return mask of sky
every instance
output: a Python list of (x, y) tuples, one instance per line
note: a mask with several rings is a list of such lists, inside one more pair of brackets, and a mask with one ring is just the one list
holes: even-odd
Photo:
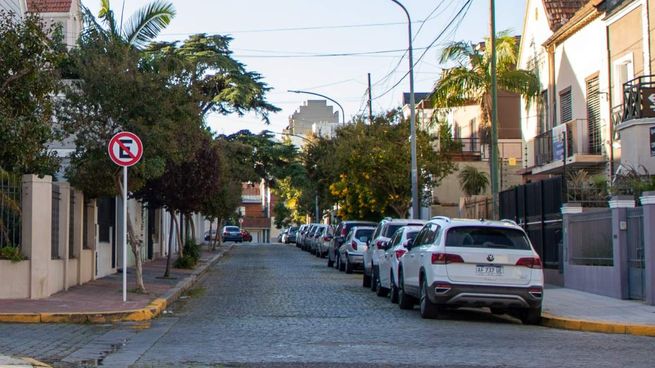
[[(343, 106), (347, 120), (356, 115), (367, 113), (367, 73), (371, 74), (373, 105), (374, 114), (401, 106), (403, 92), (409, 92), (408, 63), (407, 55), (408, 41), (407, 17), (400, 7), (391, 0), (230, 0), (171, 0), (178, 14), (157, 39), (165, 41), (183, 40), (196, 33), (229, 35), (234, 38), (230, 46), (236, 59), (245, 64), (247, 69), (261, 74), (265, 83), (272, 88), (267, 95), (267, 100), (282, 110), (270, 116), (271, 125), (265, 125), (261, 119), (253, 114), (224, 116), (216, 114), (208, 117), (208, 125), (217, 133), (230, 134), (246, 128), (255, 133), (265, 130), (280, 132), (287, 126), (289, 117), (308, 99), (321, 99), (312, 95), (291, 93), (287, 90), (298, 90), (322, 94), (338, 102)], [(489, 0), (470, 0), (470, 7), (464, 7), (469, 0), (400, 0), (407, 9), (412, 20), (415, 92), (429, 92), (440, 74), (439, 55), (444, 45), (453, 41), (479, 42), (489, 34)], [(517, 35), (521, 33), (526, 0), (496, 0), (496, 31), (508, 30)], [(150, 2), (145, 0), (110, 0), (110, 5), (119, 19), (123, 3), (125, 19)], [(82, 0), (83, 4), (96, 14), (101, 0)], [(452, 22), (459, 11), (466, 15)], [(337, 112), (339, 108), (329, 101)]]

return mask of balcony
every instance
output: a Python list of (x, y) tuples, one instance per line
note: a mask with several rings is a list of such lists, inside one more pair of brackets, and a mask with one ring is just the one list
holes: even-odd
[(535, 163), (536, 167), (532, 170), (532, 174), (548, 174), (563, 173), (565, 167), (576, 169), (586, 168), (598, 166), (606, 162), (602, 154), (602, 145), (599, 138), (600, 131), (590, 131), (589, 125), (587, 119), (575, 119), (559, 125), (552, 129), (539, 135), (534, 139), (535, 159)]
[(463, 138), (457, 137), (459, 138), (452, 138), (451, 158), (455, 161), (481, 161), (483, 154), (483, 145), (480, 138), (476, 137), (471, 137)]
[(627, 82), (623, 86), (623, 108), (621, 122), (624, 122), (636, 119), (649, 118), (655, 118), (655, 82), (652, 82), (652, 75), (641, 76)]

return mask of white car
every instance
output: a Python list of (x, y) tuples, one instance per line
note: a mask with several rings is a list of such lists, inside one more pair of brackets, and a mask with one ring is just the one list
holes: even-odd
[(388, 248), (385, 252), (383, 257), (380, 261), (379, 268), (379, 276), (377, 279), (376, 292), (378, 296), (385, 296), (391, 291), (391, 303), (398, 303), (398, 294), (397, 279), (399, 259), (407, 252), (406, 245), (413, 240), (422, 228), (422, 226), (403, 226), (394, 233), (389, 242)]
[(345, 238), (343, 243), (338, 250), (338, 254), (336, 263), (339, 270), (344, 271), (349, 274), (353, 272), (354, 269), (362, 266), (363, 262), (363, 255), (367, 248), (367, 244), (371, 237), (374, 231), (375, 227), (360, 226), (356, 226), (351, 228), (349, 232)]
[(362, 285), (365, 287), (370, 287), (372, 291), (376, 291), (376, 283), (377, 283), (379, 260), (383, 257), (388, 245), (390, 238), (398, 228), (409, 225), (416, 226), (423, 226), (426, 222), (425, 220), (401, 219), (396, 219), (384, 218), (377, 226), (370, 242), (367, 250), (364, 254), (364, 264), (363, 281)]
[(493, 313), (508, 313), (517, 317), (525, 324), (537, 324), (541, 318), (543, 289), (544, 283), (541, 259), (533, 248), (524, 230), (512, 221), (465, 220), (438, 218), (428, 222), (408, 246), (408, 252), (401, 257), (398, 271), (399, 305), (401, 309), (410, 309), (419, 302), (421, 318), (435, 318), (441, 309), (448, 307), (489, 307)]

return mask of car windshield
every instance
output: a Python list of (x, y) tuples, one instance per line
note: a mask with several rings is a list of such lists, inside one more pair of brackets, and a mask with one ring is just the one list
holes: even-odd
[(469, 226), (465, 227), (459, 227), (448, 229), (445, 247), (493, 248), (523, 250), (531, 250), (530, 245), (524, 233), (521, 230), (498, 227), (480, 226)]
[(230, 226), (226, 227), (225, 226), (225, 231), (230, 232), (238, 232), (241, 230), (238, 227)]
[(355, 234), (355, 238), (361, 242), (366, 242), (370, 239), (373, 232), (373, 229), (359, 229), (361, 230), (357, 230)]

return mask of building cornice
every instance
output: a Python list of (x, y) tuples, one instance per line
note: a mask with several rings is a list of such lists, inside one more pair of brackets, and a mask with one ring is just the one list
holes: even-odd
[(543, 46), (550, 51), (587, 25), (602, 15), (602, 12), (598, 10), (597, 6), (603, 1), (600, 0), (591, 0), (579, 10), (575, 14), (571, 19), (543, 43)]

